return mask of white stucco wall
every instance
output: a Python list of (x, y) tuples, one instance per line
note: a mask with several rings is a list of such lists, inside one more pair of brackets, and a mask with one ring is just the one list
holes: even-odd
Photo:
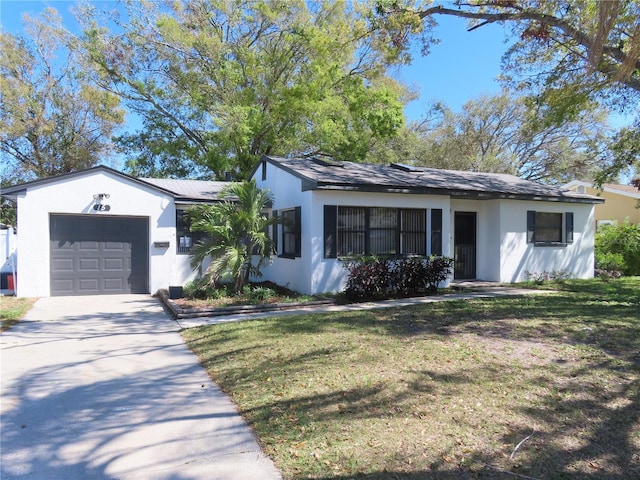
[(343, 289), (346, 278), (346, 272), (340, 259), (324, 259), (324, 205), (383, 207), (410, 208), (438, 208), (443, 210), (443, 255), (452, 256), (452, 248), (447, 239), (450, 235), (451, 224), (448, 214), (450, 204), (448, 196), (438, 196), (391, 193), (387, 194), (359, 192), (315, 190), (303, 192), (301, 180), (285, 171), (267, 162), (267, 179), (262, 181), (262, 171), (259, 167), (254, 177), (258, 186), (270, 190), (274, 200), (273, 209), (280, 211), (301, 206), (301, 257), (296, 259), (274, 257), (270, 265), (263, 267), (263, 280), (270, 280), (303, 293), (337, 292)]
[[(526, 272), (565, 271), (575, 278), (593, 278), (594, 250), (593, 204), (588, 204), (514, 200), (451, 200), (449, 196), (390, 193), (376, 193), (318, 190), (302, 192), (301, 180), (267, 162), (267, 180), (262, 181), (262, 171), (259, 167), (255, 176), (258, 186), (270, 189), (274, 198), (274, 209), (280, 210), (302, 206), (302, 256), (296, 259), (274, 258), (271, 264), (263, 269), (264, 278), (304, 293), (334, 292), (343, 289), (346, 273), (339, 259), (323, 259), (324, 223), (324, 205), (397, 207), (404, 208), (438, 208), (443, 210), (443, 255), (452, 257), (454, 253), (454, 217), (456, 212), (476, 212), (476, 278), (489, 281), (514, 282), (527, 280)], [(574, 214), (574, 242), (564, 246), (538, 246), (527, 243), (527, 210)]]
[[(301, 180), (267, 162), (267, 181), (261, 181), (261, 168), (258, 168), (255, 177), (257, 186), (270, 191), (273, 201), (272, 209), (277, 210), (279, 214), (284, 210), (301, 207), (302, 220), (301, 225), (301, 256), (297, 258), (286, 258), (274, 256), (269, 264), (262, 267), (263, 276), (256, 280), (268, 280), (303, 293), (310, 293), (310, 278), (313, 267), (308, 260), (311, 256), (310, 244), (307, 240), (312, 235), (311, 224), (307, 220), (311, 203), (311, 192), (302, 192)], [(279, 244), (279, 249), (283, 248)]]
[[(477, 229), (476, 234), (477, 254), (476, 277), (483, 280), (509, 283), (527, 280), (527, 271), (540, 273), (544, 271), (566, 271), (574, 278), (593, 278), (594, 250), (593, 205), (588, 204), (511, 200), (487, 200), (483, 201), (451, 200), (451, 222), (455, 212), (477, 212)], [(561, 246), (537, 246), (527, 242), (527, 214), (529, 210), (554, 213), (574, 212), (574, 240), (572, 244)], [(451, 237), (451, 248), (453, 248), (453, 237)]]
[[(452, 248), (447, 239), (450, 235), (451, 227), (450, 218), (446, 213), (450, 208), (449, 198), (445, 196), (437, 196), (395, 193), (379, 193), (336, 191), (314, 191), (311, 213), (311, 237), (305, 240), (311, 242), (310, 251), (312, 252), (311, 263), (313, 267), (310, 278), (310, 291), (317, 292), (336, 292), (342, 290), (346, 281), (346, 272), (340, 259), (323, 259), (324, 247), (324, 226), (323, 217), (325, 205), (376, 207), (434, 209), (443, 209), (443, 256), (453, 256)], [(430, 229), (427, 223), (427, 251), (430, 251)], [(303, 222), (306, 217), (303, 213)]]
[[(110, 173), (98, 170), (75, 176), (63, 177), (56, 181), (29, 187), (27, 193), (18, 196), (18, 266), (17, 296), (50, 296), (50, 250), (49, 215), (53, 213), (62, 214), (147, 217), (149, 224), (149, 288), (151, 293), (181, 280), (175, 275), (179, 269), (176, 261), (175, 210), (173, 198), (169, 195)], [(94, 200), (93, 195), (98, 193), (108, 193), (111, 197), (103, 202), (110, 205), (110, 212), (93, 211)], [(153, 246), (154, 242), (168, 242), (169, 248), (157, 248)]]
[[(561, 271), (568, 272), (572, 278), (594, 278), (594, 240), (595, 234), (594, 205), (588, 204), (524, 201), (504, 201), (500, 202), (500, 277), (495, 279), (502, 282), (515, 282), (527, 280), (526, 272)], [(527, 210), (555, 213), (573, 212), (574, 220), (573, 243), (562, 246), (538, 246), (527, 242)]]

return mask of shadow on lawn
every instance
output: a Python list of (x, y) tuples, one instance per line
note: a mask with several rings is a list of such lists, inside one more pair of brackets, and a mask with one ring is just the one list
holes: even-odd
[(562, 294), (513, 298), (490, 298), (459, 302), (447, 302), (371, 311), (365, 316), (359, 313), (342, 313), (328, 314), (311, 321), (307, 315), (289, 319), (265, 323), (263, 334), (276, 336), (299, 333), (310, 334), (355, 329), (403, 337), (431, 335), (446, 336), (467, 332), (484, 336), (522, 340), (533, 340), (554, 341), (571, 345), (582, 344), (594, 346), (612, 355), (622, 355), (640, 367), (640, 324), (637, 320), (640, 309), (640, 292), (636, 303), (627, 302), (629, 298), (634, 298), (635, 289), (626, 294), (596, 295), (587, 291), (580, 294)]
[[(543, 432), (518, 427), (502, 438), (503, 444), (513, 446), (531, 435), (529, 444), (521, 449), (528, 452), (526, 456), (517, 455), (517, 461), (511, 462), (511, 471), (506, 471), (507, 466), (495, 466), (500, 459), (481, 451), (467, 452), (464, 456), (464, 463), (458, 458), (447, 459), (443, 457), (434, 462), (429, 470), (412, 472), (394, 471), (372, 472), (366, 474), (313, 476), (332, 480), (351, 479), (496, 479), (517, 477), (535, 479), (565, 478), (627, 480), (640, 478), (640, 463), (633, 438), (638, 436), (638, 414), (640, 407), (639, 382), (633, 382), (609, 401), (629, 401), (622, 408), (603, 408), (597, 398), (586, 400), (563, 400), (553, 396), (546, 397), (542, 408), (524, 408), (532, 423), (545, 425)], [(360, 402), (350, 404), (343, 414), (354, 416), (368, 416), (380, 411), (380, 404), (375, 401), (378, 390), (371, 389), (358, 392)], [(289, 406), (295, 409), (318, 408), (344, 401), (344, 396), (353, 396), (355, 392), (351, 391), (304, 399)], [(589, 431), (580, 433), (579, 446), (567, 445), (557, 442), (558, 437), (567, 435), (567, 430), (579, 430), (584, 422), (591, 422), (593, 417), (598, 417)], [(262, 412), (267, 415), (274, 411), (274, 405), (270, 405)], [(324, 421), (328, 418), (319, 418), (311, 421)], [(583, 415), (585, 420), (580, 420), (578, 414)], [(598, 392), (590, 392), (595, 398)], [(475, 465), (470, 468), (464, 465)]]
[(382, 471), (363, 474), (351, 475), (346, 475), (301, 477), (297, 477), (296, 480), (317, 480), (320, 478), (324, 480), (468, 480), (475, 479), (498, 480), (519, 478), (510, 472), (502, 472), (496, 469), (484, 469), (476, 471), (472, 474), (466, 471), (456, 468), (448, 468), (442, 469), (435, 467), (434, 469), (410, 472), (400, 471)]
[[(428, 469), (408, 472), (396, 469), (358, 474), (329, 474), (295, 478), (324, 478), (329, 480), (426, 479), (563, 479), (567, 478), (626, 480), (640, 478), (640, 353), (640, 321), (638, 317), (639, 296), (635, 289), (621, 292), (583, 289), (569, 295), (561, 293), (552, 296), (481, 300), (424, 305), (409, 308), (374, 311), (364, 314), (341, 313), (309, 318), (305, 316), (264, 322), (259, 328), (266, 338), (293, 334), (338, 333), (352, 329), (367, 334), (399, 337), (403, 340), (445, 339), (463, 333), (515, 342), (540, 341), (559, 347), (572, 347), (570, 357), (552, 364), (539, 374), (537, 365), (520, 365), (530, 375), (530, 384), (543, 394), (530, 403), (520, 402), (513, 413), (525, 421), (508, 426), (508, 433), (500, 433), (503, 450), (500, 456), (476, 449), (465, 453), (465, 464), (436, 459)], [(335, 388), (328, 392), (269, 402), (243, 412), (256, 426), (269, 422), (269, 418), (285, 412), (303, 423), (335, 422), (346, 415), (353, 418), (396, 417), (400, 419), (408, 414), (402, 411), (405, 400), (417, 392), (433, 396), (472, 387), (484, 367), (480, 363), (476, 369), (456, 370), (443, 375), (426, 368), (404, 390), (391, 392), (380, 382), (364, 387), (345, 389)], [(332, 355), (343, 351), (318, 348), (297, 356), (285, 356), (279, 360), (272, 357), (253, 363), (253, 373), (293, 368), (293, 372), (302, 371), (319, 358), (330, 363)], [(506, 459), (513, 448), (535, 429), (535, 433), (512, 462)], [(500, 379), (501, 371), (490, 371), (491, 380)], [(225, 362), (225, 354), (218, 351), (216, 362)], [(284, 422), (280, 429), (299, 428)], [(253, 382), (263, 381), (254, 375)]]
[[(640, 460), (638, 445), (640, 438), (640, 380), (635, 369), (621, 367), (620, 362), (610, 359), (594, 364), (585, 365), (571, 370), (569, 378), (576, 381), (569, 381), (545, 397), (540, 406), (523, 407), (522, 411), (533, 420), (547, 425), (549, 429), (540, 436), (545, 446), (526, 464), (526, 469), (535, 477), (539, 470), (538, 463), (550, 463), (560, 472), (570, 471), (570, 466), (578, 460), (587, 464), (593, 475), (587, 475), (583, 470), (579, 474), (580, 478), (594, 478), (625, 479), (640, 478)], [(617, 384), (604, 387), (598, 384), (579, 380), (604, 376), (611, 372), (619, 375)], [(580, 436), (571, 447), (554, 444), (559, 436), (581, 429)]]
[[(359, 479), (496, 479), (517, 477), (538, 479), (565, 478), (627, 480), (640, 478), (640, 460), (637, 443), (640, 436), (640, 382), (632, 370), (621, 368), (617, 360), (609, 360), (569, 370), (563, 380), (574, 379), (573, 383), (550, 387), (548, 377), (533, 379), (543, 387), (548, 387), (549, 393), (533, 405), (520, 405), (516, 413), (528, 420), (529, 424), (538, 426), (528, 445), (522, 448), (526, 455), (518, 454), (516, 462), (505, 461), (505, 457), (479, 450), (467, 451), (462, 459), (453, 455), (451, 459), (438, 458), (428, 471), (412, 472), (392, 471), (376, 472), (364, 474), (314, 477), (338, 480), (350, 478)], [(431, 371), (421, 372), (428, 381), (411, 383), (407, 389), (390, 396), (384, 384), (285, 399), (242, 411), (256, 425), (268, 425), (275, 415), (285, 417), (295, 424), (320, 424), (348, 418), (374, 419), (384, 417), (401, 419), (414, 413), (405, 403), (417, 392), (438, 395), (452, 395), (455, 390), (474, 385), (474, 380), (480, 373), (480, 365), (477, 371), (467, 370), (441, 376)], [(532, 428), (516, 423), (499, 441), (510, 450), (535, 431)], [(606, 390), (589, 380), (611, 370), (623, 376), (621, 383)], [(453, 420), (471, 425), (476, 420), (465, 416)], [(498, 379), (500, 374), (497, 370), (490, 375)], [(285, 431), (289, 428), (285, 423), (281, 427)], [(511, 471), (504, 471), (510, 465)]]

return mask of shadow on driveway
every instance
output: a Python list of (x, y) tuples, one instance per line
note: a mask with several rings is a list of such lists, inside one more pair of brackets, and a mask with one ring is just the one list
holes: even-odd
[(173, 479), (276, 479), (281, 477), (270, 460), (263, 455), (253, 434), (230, 401), (211, 381), (180, 337), (177, 324), (168, 318), (159, 304), (149, 296), (56, 297), (40, 299), (22, 322), (0, 336), (2, 369), (1, 478), (6, 479), (85, 479), (90, 478)]

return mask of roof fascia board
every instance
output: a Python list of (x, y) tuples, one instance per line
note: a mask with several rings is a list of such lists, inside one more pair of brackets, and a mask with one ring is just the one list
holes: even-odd
[(582, 203), (587, 204), (604, 203), (604, 199), (600, 199), (595, 197), (587, 198), (563, 197), (558, 197), (539, 195), (514, 194), (485, 192), (456, 191), (444, 189), (402, 188), (383, 186), (381, 185), (365, 186), (349, 184), (329, 184), (319, 183), (315, 189), (320, 190), (352, 191), (356, 192), (379, 193), (395, 193), (412, 194), (435, 195), (443, 195), (458, 199), (491, 200), (501, 199), (514, 200), (525, 200), (570, 203)]
[(87, 169), (56, 175), (27, 182), (11, 187), (5, 188), (1, 191), (3, 196), (21, 193), (33, 187), (37, 187), (57, 182), (64, 179), (79, 177), (92, 173), (99, 172), (103, 172), (111, 174), (126, 180), (166, 194), (175, 198), (175, 194), (168, 190), (151, 184), (137, 178), (103, 165), (99, 165)]
[(200, 204), (215, 204), (220, 203), (226, 201), (232, 201), (234, 200), (229, 198), (215, 199), (194, 199), (190, 197), (179, 196), (175, 196), (175, 204), (189, 204), (193, 205)]
[[(621, 190), (604, 185), (601, 191), (629, 197), (632, 198), (640, 199), (640, 190), (636, 193)], [(577, 186), (583, 186), (588, 188), (592, 188), (598, 190), (598, 188), (591, 183), (583, 181), (574, 180), (564, 185), (564, 188), (570, 189)]]
[(640, 199), (640, 189), (637, 194), (635, 193), (625, 191), (605, 186), (604, 189), (605, 192), (616, 194), (629, 197), (631, 198)]
[(584, 181), (578, 180), (573, 180), (561, 186), (564, 189), (570, 189), (577, 186), (581, 186), (593, 188), (593, 184)]

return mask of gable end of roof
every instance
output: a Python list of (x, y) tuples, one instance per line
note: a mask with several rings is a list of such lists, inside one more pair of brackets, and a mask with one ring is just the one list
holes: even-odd
[(2, 189), (2, 195), (7, 197), (14, 196), (27, 190), (32, 187), (42, 186), (60, 181), (64, 179), (80, 177), (91, 173), (102, 172), (113, 175), (131, 182), (153, 189), (160, 191), (174, 197), (174, 193), (170, 191), (143, 181), (137, 178), (103, 165), (99, 165), (87, 169), (56, 175), (49, 177), (38, 179)]

